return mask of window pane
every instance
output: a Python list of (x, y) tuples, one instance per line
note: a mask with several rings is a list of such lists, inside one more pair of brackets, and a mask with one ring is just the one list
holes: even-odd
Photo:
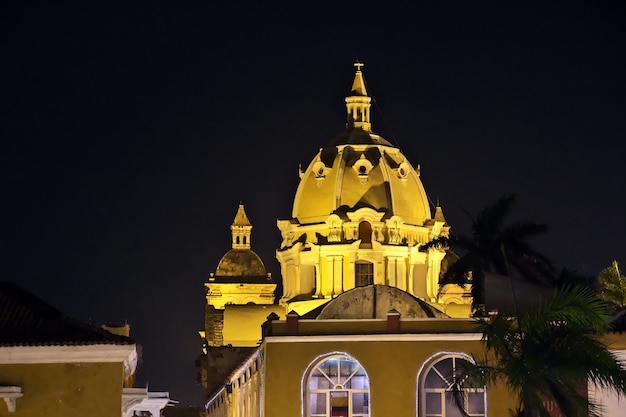
[(331, 388), (330, 383), (327, 378), (322, 375), (314, 375), (310, 377), (309, 382), (309, 389), (327, 389)]
[(425, 387), (428, 388), (447, 388), (447, 384), (435, 370), (436, 369), (431, 369), (427, 375), (425, 379)]
[(484, 392), (477, 392), (475, 393), (468, 393), (468, 413), (474, 415), (484, 415)]
[(452, 358), (447, 358), (437, 363), (434, 368), (442, 375), (442, 377), (449, 381), (452, 379), (453, 375), (453, 363)]
[(348, 417), (348, 393), (345, 391), (336, 391), (331, 393), (331, 416), (340, 417)]
[(426, 393), (425, 399), (426, 403), (426, 412), (428, 416), (441, 416), (442, 412), (442, 408), (441, 393)]
[(357, 389), (368, 389), (369, 387), (368, 380), (366, 376), (362, 376), (356, 375), (349, 381), (349, 384), (346, 384), (346, 388)]
[(453, 396), (451, 392), (446, 392), (445, 417), (464, 417), (462, 412), (456, 404), (454, 400)]
[(326, 393), (313, 393), (309, 395), (310, 409), (310, 414), (326, 414)]
[(356, 364), (352, 361), (348, 359), (344, 358), (343, 357), (340, 361), (339, 369), (340, 375), (338, 383), (344, 384), (351, 375), (352, 373), (356, 368)]
[(369, 414), (369, 395), (366, 393), (352, 393), (352, 414)]
[(445, 417), (464, 417), (464, 416), (462, 412), (456, 405), (448, 404), (447, 403), (446, 408)]

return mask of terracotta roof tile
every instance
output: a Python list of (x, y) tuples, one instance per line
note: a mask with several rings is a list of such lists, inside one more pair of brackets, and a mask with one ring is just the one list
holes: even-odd
[(73, 345), (115, 344), (123, 345), (134, 344), (134, 340), (128, 337), (115, 335), (101, 328), (87, 324), (71, 318), (15, 284), (8, 282), (0, 282), (0, 346)]

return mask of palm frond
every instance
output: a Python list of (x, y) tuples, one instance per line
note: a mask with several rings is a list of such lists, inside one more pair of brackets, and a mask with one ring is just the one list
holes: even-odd
[[(518, 415), (550, 416), (546, 403), (555, 404), (563, 414), (574, 417), (583, 416), (598, 416), (599, 408), (584, 395), (587, 382), (626, 395), (626, 369), (598, 335), (608, 330), (609, 317), (606, 313), (606, 306), (589, 288), (574, 286), (554, 291), (526, 313), (516, 319), (504, 313), (499, 313), (490, 318), (477, 320), (477, 330), (482, 332), (487, 352), (485, 359), (477, 360), (477, 369), (494, 368), (491, 374), (503, 379), (508, 389), (519, 396)], [(495, 383), (483, 372), (483, 378), (490, 383)]]
[(537, 223), (531, 220), (518, 220), (503, 230), (500, 233), (504, 240), (516, 240), (521, 241), (540, 234), (545, 234), (548, 230), (548, 225)]
[(589, 289), (578, 286), (553, 291), (547, 296), (542, 298), (536, 309), (531, 310), (520, 320), (522, 324), (521, 329), (524, 333), (549, 328), (554, 325), (565, 326), (581, 331), (587, 331), (606, 332), (609, 327), (610, 317), (606, 312), (605, 304)]
[(454, 284), (463, 285), (469, 283), (469, 280), (478, 264), (478, 261), (473, 254), (467, 254), (462, 256), (447, 269), (440, 284), (456, 283)]
[(501, 371), (498, 367), (486, 365), (486, 359), (482, 360), (483, 365), (477, 365), (478, 361), (474, 359), (475, 364), (468, 361), (461, 361), (457, 363), (457, 368), (453, 370), (454, 375), (451, 378), (453, 382), (450, 387), (451, 398), (453, 402), (464, 416), (468, 416), (466, 411), (467, 407), (465, 393), (464, 389), (483, 387), (496, 381), (502, 377)]
[(516, 195), (510, 195), (506, 196), (503, 196), (494, 204), (485, 208), (476, 216), (476, 220), (473, 222), (472, 229), (473, 234), (476, 239), (480, 240), (481, 236), (495, 235), (499, 233), (504, 220), (512, 210), (516, 199)]

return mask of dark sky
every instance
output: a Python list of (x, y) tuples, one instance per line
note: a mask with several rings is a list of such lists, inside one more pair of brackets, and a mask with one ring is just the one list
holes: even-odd
[(129, 2), (78, 2), (59, 5), (20, 0), (1, 6), (2, 151), (1, 280), (16, 282), (68, 314), (93, 324), (130, 321), (133, 335), (144, 347), (138, 383), (148, 383), (151, 390), (166, 390), (183, 404), (200, 403), (201, 391), (195, 383), (194, 361), (202, 345), (196, 332), (203, 327), (204, 281), (230, 246), (230, 225), (241, 200), (254, 226), (252, 244), (276, 277), (280, 275), (274, 252), (280, 240), (275, 219), (289, 218), (300, 163), (306, 166), (318, 150), (341, 132), (345, 124), (344, 98), (352, 83), (355, 58), (365, 62), (364, 75), (377, 105), (373, 110), (373, 129), (399, 146), (413, 165), (421, 164), (422, 180), (431, 200), (440, 202), (453, 231), (467, 233), (468, 221), (460, 206), (473, 213), (508, 193), (517, 193), (519, 200), (513, 218), (529, 218), (550, 225), (549, 234), (533, 242), (558, 265), (594, 276), (614, 259), (626, 261), (625, 183), (626, 81), (625, 10), (600, 2), (417, 2), (412, 6), (395, 6), (390, 2), (353, 2), (321, 8), (300, 1), (280, 8), (265, 3), (211, 6), (206, 2), (154, 2), (140, 7)]

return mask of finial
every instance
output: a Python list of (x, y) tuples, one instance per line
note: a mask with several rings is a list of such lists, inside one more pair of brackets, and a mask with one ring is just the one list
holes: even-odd
[(362, 63), (357, 60), (354, 64), (354, 65), (357, 69), (358, 73), (359, 72), (361, 71), (361, 67), (365, 65), (365, 64)]

